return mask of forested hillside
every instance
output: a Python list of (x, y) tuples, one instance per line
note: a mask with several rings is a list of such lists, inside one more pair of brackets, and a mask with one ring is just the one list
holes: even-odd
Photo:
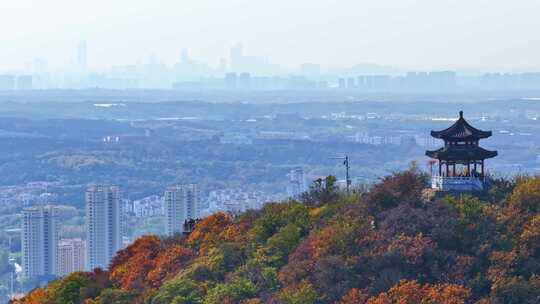
[(162, 304), (279, 303), (290, 304), (337, 303), (341, 304), (426, 303), (456, 304), (465, 303), (540, 303), (540, 177), (517, 178), (512, 181), (492, 180), (489, 192), (479, 197), (464, 195), (426, 199), (424, 190), (426, 177), (413, 169), (386, 177), (367, 192), (359, 190), (349, 196), (334, 189), (332, 177), (315, 187), (298, 202), (269, 203), (263, 210), (247, 212), (236, 218), (223, 214), (216, 214), (201, 221), (190, 235), (167, 239), (151, 236), (143, 237), (117, 255), (110, 267), (110, 271), (96, 270), (91, 273), (76, 273), (34, 291), (19, 303), (145, 303)]

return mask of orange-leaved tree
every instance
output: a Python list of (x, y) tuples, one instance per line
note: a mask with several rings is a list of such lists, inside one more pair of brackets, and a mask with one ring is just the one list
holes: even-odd
[(382, 293), (375, 297), (370, 298), (366, 303), (369, 304), (417, 304), (421, 303), (440, 304), (463, 304), (468, 303), (471, 299), (471, 290), (461, 285), (451, 284), (421, 284), (416, 281), (408, 281), (404, 280), (386, 292)]
[(219, 242), (221, 233), (229, 227), (232, 223), (232, 219), (229, 215), (220, 212), (207, 217), (197, 224), (195, 229), (189, 236), (187, 242), (188, 245), (199, 253), (199, 255), (204, 255)]
[(155, 260), (160, 253), (162, 246), (162, 242), (158, 236), (145, 236), (142, 237), (126, 248), (118, 252), (111, 264), (110, 269), (110, 273), (111, 281), (117, 286), (126, 290), (143, 290), (150, 285), (146, 280), (147, 274), (154, 269), (155, 264)]

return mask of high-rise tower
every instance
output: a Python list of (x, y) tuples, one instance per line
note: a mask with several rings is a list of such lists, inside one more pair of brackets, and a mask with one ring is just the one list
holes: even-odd
[(184, 185), (180, 185), (167, 188), (164, 195), (165, 211), (167, 222), (166, 220), (165, 234), (172, 237), (174, 234), (183, 232), (183, 226), (185, 221), (191, 219), (196, 219), (198, 215), (199, 201), (199, 194), (196, 185), (192, 184), (188, 184)]
[(239, 69), (241, 69), (243, 65), (243, 48), (242, 44), (238, 43), (237, 42), (230, 50), (229, 62), (232, 70)]
[(21, 237), (23, 274), (24, 278), (32, 278), (47, 275), (54, 275), (56, 268), (57, 249), (58, 237), (57, 210), (54, 206), (41, 206), (37, 207), (25, 208), (22, 212), (22, 233)]
[(107, 268), (112, 258), (121, 247), (122, 240), (121, 237), (121, 208), (120, 192), (119, 188), (115, 186), (95, 185), (88, 187), (86, 193), (86, 234), (87, 238), (86, 251), (87, 261), (86, 265), (88, 270), (92, 270), (98, 267), (103, 268)]
[(61, 239), (58, 244), (58, 249), (56, 271), (56, 275), (62, 277), (68, 275), (73, 272), (85, 270), (85, 244), (83, 240), (79, 239)]
[(292, 198), (298, 198), (302, 195), (301, 194), (307, 191), (306, 182), (304, 171), (302, 167), (296, 167), (290, 171), (288, 175), (289, 179), (289, 183), (287, 188), (288, 196)]
[(79, 69), (83, 72), (87, 70), (87, 45), (86, 41), (81, 41), (78, 46), (77, 51), (77, 64)]
[(189, 58), (188, 50), (187, 48), (183, 48), (185, 49), (182, 49), (181, 54), (180, 62), (184, 64), (190, 63), (188, 62), (190, 61)]

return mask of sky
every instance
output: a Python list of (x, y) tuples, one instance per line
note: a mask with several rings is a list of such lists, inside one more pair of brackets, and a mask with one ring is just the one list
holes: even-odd
[(237, 42), (242, 42), (246, 54), (268, 57), (273, 62), (292, 67), (309, 62), (326, 66), (345, 67), (360, 63), (372, 63), (413, 69), (466, 68), (480, 68), (529, 69), (540, 68), (539, 0), (281, 0), (25, 0), (0, 1), (0, 70), (24, 68), (36, 58), (46, 59), (51, 67), (60, 67), (74, 62), (78, 41), (87, 40), (89, 67), (101, 70), (108, 66), (146, 62), (152, 54), (168, 65), (179, 60), (181, 48), (188, 48), (191, 57), (217, 66), (220, 57), (227, 57), (229, 48)]

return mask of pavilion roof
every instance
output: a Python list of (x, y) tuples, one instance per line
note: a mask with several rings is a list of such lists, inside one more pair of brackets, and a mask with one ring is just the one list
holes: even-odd
[(478, 146), (470, 145), (452, 145), (450, 146), (446, 146), (439, 149), (430, 151), (425, 151), (427, 156), (435, 159), (456, 161), (463, 160), (482, 160), (495, 157), (499, 153), (496, 151), (492, 151), (484, 149)]
[(457, 140), (478, 139), (487, 138), (492, 135), (492, 131), (483, 131), (475, 128), (468, 123), (463, 117), (463, 111), (459, 111), (460, 116), (459, 119), (451, 126), (449, 128), (439, 131), (431, 131), (431, 136), (442, 139), (451, 140)]

